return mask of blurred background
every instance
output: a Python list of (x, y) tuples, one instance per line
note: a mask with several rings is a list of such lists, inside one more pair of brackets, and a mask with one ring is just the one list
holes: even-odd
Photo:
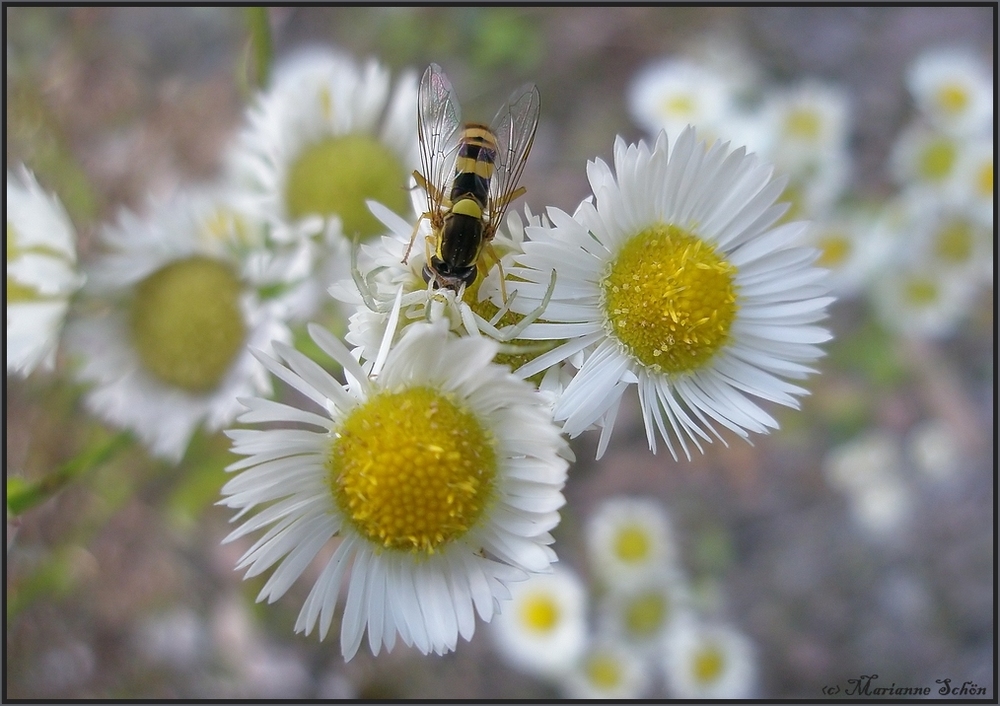
[[(974, 682), (995, 698), (994, 289), (983, 286), (947, 336), (899, 336), (880, 323), (866, 297), (847, 296), (830, 307), (833, 336), (800, 411), (772, 408), (782, 429), (749, 445), (730, 435), (690, 461), (649, 454), (636, 404), (625, 402), (607, 456), (595, 463), (596, 435), (578, 437), (555, 547), (561, 561), (588, 576), (583, 526), (602, 500), (624, 494), (658, 498), (672, 518), (684, 567), (699, 606), (741, 630), (754, 643), (760, 697), (820, 699), (823, 687), (877, 672), (880, 685), (932, 686), (937, 678)], [(555, 686), (516, 672), (496, 656), (484, 625), (452, 655), (427, 657), (403, 646), (375, 658), (364, 650), (345, 665), (335, 642), (293, 634), (295, 618), (309, 587), (303, 578), (273, 606), (253, 603), (266, 577), (244, 581), (233, 568), (244, 546), (222, 545), (231, 512), (214, 506), (230, 458), (224, 437), (200, 435), (179, 467), (154, 460), (136, 445), (6, 526), (6, 695), (11, 698), (553, 698)], [(640, 70), (665, 57), (699, 57), (739, 49), (764, 84), (787, 85), (810, 77), (838, 85), (850, 96), (850, 198), (878, 203), (900, 191), (888, 165), (897, 137), (915, 116), (905, 71), (922, 52), (939, 47), (964, 47), (993, 67), (995, 7), (960, 7), (444, 8), (275, 8), (270, 11), (275, 57), (312, 44), (337, 47), (360, 59), (376, 57), (396, 75), (435, 61), (448, 71), (467, 117), (488, 119), (513, 87), (528, 80), (538, 85), (543, 105), (537, 138), (522, 181), (534, 212), (553, 205), (570, 212), (589, 192), (585, 164), (597, 156), (609, 161), (616, 134), (632, 141), (648, 136), (630, 114), (626, 91)], [(6, 7), (6, 163), (25, 163), (62, 200), (79, 233), (80, 260), (88, 260), (97, 230), (123, 207), (140, 210), (149, 194), (167, 194), (184, 182), (214, 178), (251, 98), (247, 18), (240, 8), (56, 8)], [(82, 411), (80, 389), (54, 374), (6, 378), (6, 473), (41, 478), (109, 430)], [(879, 453), (894, 453), (891, 491), (861, 493), (849, 477)]]

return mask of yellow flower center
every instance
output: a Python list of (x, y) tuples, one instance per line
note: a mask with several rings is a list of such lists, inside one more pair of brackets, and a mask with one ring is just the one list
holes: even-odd
[(526, 596), (521, 603), (519, 612), (522, 624), (531, 632), (544, 634), (552, 631), (558, 624), (560, 617), (559, 607), (551, 594), (542, 592), (535, 592)]
[(937, 93), (937, 103), (943, 111), (951, 115), (956, 115), (962, 113), (968, 106), (970, 99), (968, 92), (962, 85), (949, 84), (940, 87)]
[[(498, 352), (493, 361), (502, 365), (508, 365), (512, 370), (516, 370), (544, 353), (553, 349), (565, 341), (561, 340), (545, 341), (535, 341), (519, 339), (514, 339), (506, 343), (516, 349), (510, 352)], [(464, 300), (474, 312), (487, 321), (491, 321), (500, 309), (487, 297), (478, 302), (478, 289), (484, 278), (480, 275), (471, 288), (467, 288)], [(499, 329), (518, 324), (524, 317), (516, 312), (507, 310), (494, 325)], [(536, 383), (540, 382), (545, 372), (541, 372), (529, 379)]]
[(625, 610), (624, 621), (628, 633), (638, 639), (646, 639), (653, 636), (659, 632), (663, 626), (668, 613), (669, 606), (667, 597), (661, 591), (651, 591), (642, 593), (629, 600)]
[(170, 263), (146, 278), (137, 286), (131, 308), (131, 328), (135, 347), (142, 363), (148, 371), (165, 382), (191, 392), (204, 392), (218, 385), (243, 347), (247, 332), (239, 300), (242, 288), (234, 272), (225, 264), (215, 260), (198, 256)]
[(334, 498), (341, 511), (362, 536), (383, 548), (431, 554), (442, 545), (465, 535), (479, 520), (493, 496), (498, 468), (493, 440), (474, 415), (438, 389), (415, 387), (396, 392), (382, 391), (352, 411), (343, 422), (332, 445), (328, 464)]
[(975, 187), (977, 193), (980, 198), (992, 198), (994, 191), (994, 163), (992, 159), (980, 166), (976, 172)]
[(344, 233), (349, 237), (356, 235), (367, 238), (382, 232), (385, 228), (368, 210), (366, 200), (373, 199), (400, 213), (407, 209), (409, 202), (405, 187), (407, 175), (399, 157), (374, 137), (362, 134), (351, 134), (342, 136), (328, 137), (307, 147), (289, 168), (286, 190), (286, 204), (288, 215), (294, 219), (316, 214), (326, 217), (334, 215), (341, 217)]
[(703, 646), (697, 650), (693, 658), (692, 666), (694, 678), (700, 683), (707, 684), (714, 682), (721, 676), (724, 666), (724, 655), (717, 646), (709, 644)]
[(955, 144), (944, 136), (933, 139), (924, 146), (918, 161), (918, 172), (921, 177), (932, 182), (939, 182), (945, 179), (951, 171), (957, 155), (957, 150)]
[(786, 117), (785, 124), (786, 133), (792, 138), (803, 141), (814, 142), (820, 138), (822, 122), (815, 110), (804, 108), (799, 108), (790, 111)]
[(697, 370), (728, 342), (730, 328), (738, 309), (734, 278), (737, 269), (719, 256), (711, 245), (694, 235), (672, 225), (657, 224), (641, 231), (628, 241), (613, 260), (601, 283), (607, 327), (635, 360), (656, 372), (681, 373)]
[(588, 679), (592, 684), (600, 689), (609, 690), (614, 688), (621, 684), (623, 677), (621, 663), (612, 655), (601, 652), (597, 652), (587, 657), (585, 662), (584, 671)]
[(636, 564), (644, 562), (649, 558), (652, 549), (650, 539), (644, 528), (637, 526), (627, 526), (619, 529), (616, 535), (614, 545), (614, 552), (617, 557), (624, 562)]
[(834, 269), (844, 264), (848, 259), (852, 250), (852, 242), (848, 234), (833, 231), (825, 233), (816, 243), (822, 252), (816, 263), (820, 267)]
[(961, 264), (969, 261), (973, 256), (974, 233), (972, 224), (965, 219), (955, 218), (943, 224), (935, 235), (934, 251), (937, 256), (949, 264)]
[(661, 108), (662, 114), (666, 117), (687, 117), (695, 114), (695, 101), (692, 96), (685, 94), (677, 94), (665, 98), (661, 103)]
[(903, 296), (905, 301), (915, 306), (928, 306), (938, 301), (940, 297), (939, 287), (935, 281), (928, 277), (917, 275), (912, 275), (905, 280), (903, 284)]

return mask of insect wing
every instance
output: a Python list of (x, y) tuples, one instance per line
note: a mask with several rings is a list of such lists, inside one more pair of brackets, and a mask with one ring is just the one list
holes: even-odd
[(539, 116), (540, 98), (537, 87), (533, 84), (526, 84), (513, 92), (505, 105), (500, 109), (491, 126), (497, 141), (496, 169), (490, 185), (490, 197), (488, 206), (490, 238), (498, 227), (517, 187), (534, 140)]
[(450, 82), (439, 65), (432, 63), (423, 74), (419, 87), (417, 120), (422, 174), (427, 181), (428, 212), (435, 213), (440, 209), (441, 202), (447, 192), (456, 154), (458, 130), (461, 124), (461, 111)]

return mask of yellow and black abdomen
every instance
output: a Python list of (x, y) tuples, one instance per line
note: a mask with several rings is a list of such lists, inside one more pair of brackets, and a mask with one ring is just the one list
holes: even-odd
[(455, 165), (455, 173), (450, 196), (452, 203), (456, 203), (464, 197), (473, 197), (484, 209), (488, 197), (490, 180), (494, 174), (497, 151), (497, 141), (492, 131), (487, 126), (476, 124), (469, 124), (465, 128), (460, 139)]

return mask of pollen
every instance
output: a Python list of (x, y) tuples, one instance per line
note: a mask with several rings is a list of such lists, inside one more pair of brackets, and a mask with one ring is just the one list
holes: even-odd
[(612, 689), (620, 685), (623, 679), (622, 665), (612, 655), (598, 652), (586, 658), (584, 669), (589, 681), (596, 686), (603, 689)]
[(614, 546), (615, 555), (623, 561), (633, 564), (638, 564), (647, 560), (651, 553), (650, 541), (647, 533), (641, 527), (632, 526), (621, 528), (616, 534)]
[(131, 309), (131, 330), (136, 351), (146, 370), (164, 382), (194, 393), (206, 392), (218, 385), (244, 345), (247, 332), (239, 301), (242, 287), (234, 272), (224, 263), (204, 257), (193, 257), (171, 263), (150, 275), (137, 286)]
[(942, 86), (937, 93), (937, 103), (945, 113), (952, 115), (958, 115), (967, 109), (970, 100), (968, 91), (962, 86), (951, 84)]
[(631, 357), (654, 372), (681, 374), (702, 368), (729, 340), (731, 327), (738, 309), (735, 281), (736, 268), (717, 254), (711, 245), (694, 235), (675, 226), (659, 224), (643, 230), (626, 242), (611, 263), (601, 282), (606, 329), (616, 338)]
[(692, 664), (693, 674), (695, 678), (699, 683), (706, 684), (714, 682), (721, 676), (724, 666), (724, 658), (722, 653), (716, 645), (709, 644), (703, 646), (694, 654)]
[(941, 260), (950, 264), (961, 264), (969, 261), (973, 254), (974, 237), (973, 226), (966, 219), (957, 218), (946, 221), (936, 233), (934, 249), (935, 253)]
[(647, 639), (657, 634), (664, 625), (669, 610), (668, 599), (662, 592), (652, 591), (642, 593), (630, 600), (625, 610), (624, 621), (628, 633), (638, 639)]
[(852, 249), (851, 239), (846, 233), (838, 232), (830, 232), (821, 237), (818, 243), (821, 253), (816, 263), (819, 267), (834, 268), (842, 266), (850, 257)]
[(366, 200), (375, 200), (398, 212), (403, 212), (409, 205), (406, 187), (407, 174), (399, 157), (371, 135), (351, 134), (326, 138), (306, 147), (290, 167), (286, 187), (286, 208), (290, 217), (299, 218), (317, 214), (324, 217), (336, 216), (341, 219), (344, 233), (349, 237), (369, 238), (381, 232), (384, 226), (368, 211)]
[(785, 126), (787, 133), (791, 136), (798, 139), (809, 142), (816, 142), (820, 137), (822, 124), (820, 118), (815, 111), (808, 109), (801, 108), (792, 111), (786, 116)]
[(350, 412), (337, 432), (328, 460), (333, 498), (345, 516), (361, 535), (384, 549), (429, 554), (466, 534), (479, 521), (494, 495), (497, 473), (496, 454), (492, 437), (473, 414), (438, 389), (415, 387), (396, 392), (383, 391)]
[(553, 596), (547, 593), (538, 593), (527, 596), (520, 605), (520, 617), (523, 624), (528, 630), (537, 633), (549, 633), (556, 627), (560, 618), (560, 610)]
[(940, 137), (932, 140), (924, 147), (919, 159), (918, 168), (921, 176), (929, 181), (939, 182), (945, 179), (951, 172), (957, 156), (957, 149), (954, 143), (946, 137)]

